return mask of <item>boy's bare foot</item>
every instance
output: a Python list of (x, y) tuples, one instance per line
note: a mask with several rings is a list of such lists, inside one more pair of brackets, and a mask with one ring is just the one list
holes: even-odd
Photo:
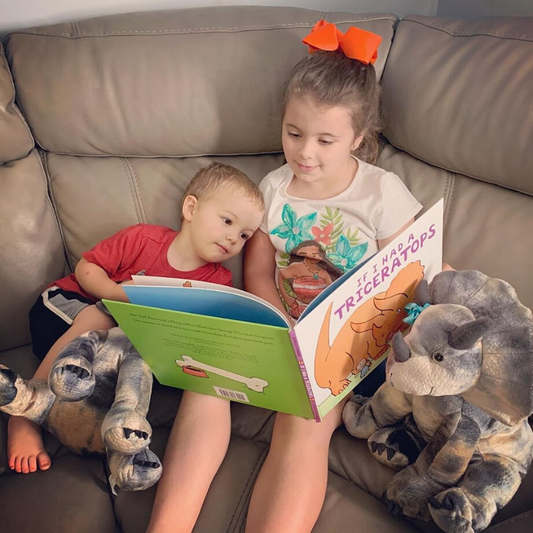
[(36, 469), (45, 470), (50, 468), (51, 464), (51, 460), (44, 448), (41, 433), (41, 428), (36, 424), (24, 418), (11, 416), (9, 420), (8, 427), (8, 442), (7, 446), (8, 460), (9, 467), (16, 472), (25, 474), (38, 471)]

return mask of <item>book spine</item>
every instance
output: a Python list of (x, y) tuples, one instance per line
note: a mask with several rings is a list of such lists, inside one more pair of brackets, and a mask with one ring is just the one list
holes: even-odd
[(289, 334), (296, 356), (306, 389), (310, 403), (312, 411), (317, 422), (321, 422), (321, 419), (315, 399), (314, 395), (309, 378), (307, 370), (304, 363), (301, 351), (298, 340), (296, 334), (293, 329)]

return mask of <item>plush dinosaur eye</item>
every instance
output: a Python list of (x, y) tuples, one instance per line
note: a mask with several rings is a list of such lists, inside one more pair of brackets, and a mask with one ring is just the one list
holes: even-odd
[(444, 356), (442, 354), (438, 353), (437, 353), (433, 355), (434, 362), (435, 361), (439, 363), (443, 361), (444, 360)]

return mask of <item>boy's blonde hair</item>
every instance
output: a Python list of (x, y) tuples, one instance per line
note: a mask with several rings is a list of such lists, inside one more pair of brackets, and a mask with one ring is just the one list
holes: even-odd
[(288, 102), (292, 97), (303, 98), (308, 98), (319, 106), (344, 106), (350, 111), (353, 130), (357, 136), (364, 134), (363, 140), (355, 153), (360, 159), (370, 163), (375, 163), (379, 150), (378, 134), (380, 129), (380, 87), (378, 83), (374, 66), (350, 58), (338, 51), (318, 51), (305, 57), (294, 67), (285, 91), (283, 106), (284, 114)]
[(236, 190), (241, 191), (253, 201), (262, 212), (265, 208), (263, 196), (257, 185), (245, 174), (233, 166), (217, 162), (214, 162), (209, 165), (200, 169), (194, 176), (186, 188), (181, 205), (182, 210), (185, 198), (190, 195), (194, 196), (198, 201), (204, 201), (212, 197), (221, 187), (226, 186), (232, 187)]

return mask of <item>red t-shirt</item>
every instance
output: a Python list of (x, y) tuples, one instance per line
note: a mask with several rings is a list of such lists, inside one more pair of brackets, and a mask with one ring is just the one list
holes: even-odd
[[(204, 281), (232, 286), (232, 276), (230, 271), (218, 263), (208, 263), (192, 271), (185, 272), (176, 270), (169, 264), (167, 256), (168, 250), (178, 232), (162, 226), (143, 224), (138, 224), (126, 228), (99, 243), (89, 251), (82, 254), (88, 262), (96, 264), (105, 270), (110, 279), (118, 283), (131, 279), (131, 275), (142, 274), (152, 276), (159, 276)], [(51, 284), (64, 290), (76, 292), (96, 301), (94, 297), (85, 292), (79, 284), (74, 273)]]

